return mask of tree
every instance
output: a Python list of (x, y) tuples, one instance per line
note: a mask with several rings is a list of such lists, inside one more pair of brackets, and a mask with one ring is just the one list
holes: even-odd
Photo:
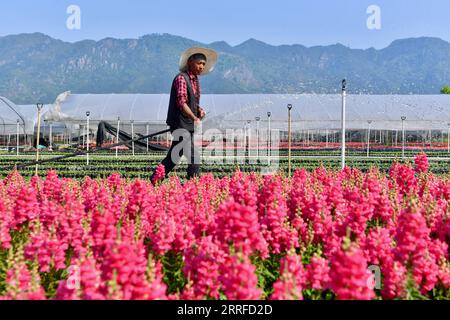
[(445, 86), (441, 89), (441, 93), (444, 94), (450, 94), (450, 86)]

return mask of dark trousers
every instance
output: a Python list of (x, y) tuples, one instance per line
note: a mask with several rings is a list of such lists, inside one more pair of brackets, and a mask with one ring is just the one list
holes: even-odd
[[(174, 137), (174, 139), (166, 157), (161, 163), (165, 168), (166, 179), (169, 174), (179, 163), (186, 150), (189, 152), (185, 155), (188, 159), (187, 177), (189, 179), (199, 176), (201, 168), (200, 163), (200, 154), (199, 149), (194, 143), (194, 133), (183, 130), (183, 136), (179, 137)], [(176, 130), (176, 129), (171, 128), (172, 136)], [(190, 141), (184, 142), (185, 138)], [(151, 181), (153, 181), (153, 177), (152, 175)], [(154, 171), (153, 175), (156, 173)]]

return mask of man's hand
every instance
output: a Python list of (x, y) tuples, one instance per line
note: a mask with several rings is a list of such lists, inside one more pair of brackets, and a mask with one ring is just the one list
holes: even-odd
[(200, 120), (202, 120), (206, 117), (206, 113), (203, 108), (202, 109), (199, 105), (198, 110), (198, 112)]
[[(201, 120), (202, 119), (198, 117), (200, 116), (194, 114), (191, 110), (189, 106), (185, 103), (182, 110), (183, 114), (189, 118), (193, 121), (195, 126), (201, 125), (200, 124)], [(200, 112), (198, 109), (198, 113), (200, 114)]]

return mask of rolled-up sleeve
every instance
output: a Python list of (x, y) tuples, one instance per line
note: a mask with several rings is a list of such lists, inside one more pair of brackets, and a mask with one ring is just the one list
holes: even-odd
[(175, 87), (177, 94), (177, 104), (180, 109), (182, 109), (184, 104), (187, 103), (188, 99), (187, 86), (185, 78), (181, 75), (179, 75), (176, 79), (175, 83)]

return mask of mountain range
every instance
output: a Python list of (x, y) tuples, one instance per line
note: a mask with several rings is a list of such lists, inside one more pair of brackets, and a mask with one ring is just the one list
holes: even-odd
[(172, 80), (177, 73), (180, 53), (191, 46), (203, 46), (213, 48), (219, 52), (220, 58), (215, 71), (201, 80), (203, 93), (227, 94), (232, 93), (339, 93), (341, 80), (347, 78), (349, 93), (374, 94), (439, 94), (441, 88), (450, 83), (450, 43), (438, 38), (425, 37), (396, 40), (384, 49), (352, 49), (341, 44), (307, 47), (300, 45), (288, 45), (274, 46), (252, 38), (234, 47), (223, 41), (207, 44), (169, 34), (152, 34), (143, 36), (138, 39), (121, 39), (107, 38), (99, 41), (87, 40), (72, 43), (61, 41), (40, 33), (0, 36), (0, 95), (8, 98), (17, 104), (52, 103), (58, 94), (65, 91), (76, 93), (169, 93)]

